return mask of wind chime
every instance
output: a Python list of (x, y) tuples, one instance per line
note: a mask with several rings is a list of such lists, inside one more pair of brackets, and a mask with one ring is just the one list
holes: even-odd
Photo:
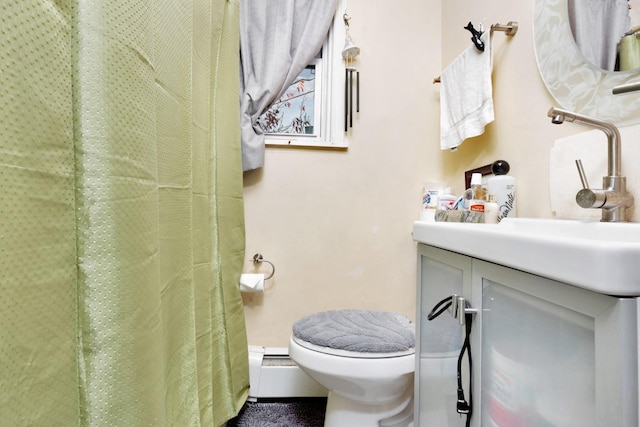
[(345, 61), (345, 87), (344, 130), (346, 133), (349, 127), (353, 127), (353, 111), (354, 95), (353, 78), (355, 72), (356, 89), (355, 87), (356, 107), (356, 112), (359, 112), (359, 73), (353, 64), (355, 59), (360, 53), (360, 49), (353, 41), (349, 33), (349, 21), (351, 18), (345, 13), (343, 17), (346, 29), (346, 35), (345, 46), (342, 52), (342, 56)]

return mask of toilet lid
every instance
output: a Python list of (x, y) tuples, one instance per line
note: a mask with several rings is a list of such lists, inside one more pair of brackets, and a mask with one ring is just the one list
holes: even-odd
[(302, 318), (293, 324), (293, 333), (297, 342), (304, 346), (304, 342), (325, 348), (350, 352), (369, 353), (369, 356), (380, 355), (384, 357), (391, 357), (390, 353), (409, 354), (415, 352), (415, 325), (404, 315), (397, 313), (354, 309), (352, 310), (335, 310), (317, 313)]
[(412, 356), (415, 352), (415, 348), (411, 348), (403, 351), (379, 353), (375, 352), (358, 352), (332, 348), (313, 344), (299, 338), (294, 335), (292, 339), (295, 343), (307, 349), (321, 353), (337, 356), (362, 359), (385, 359), (408, 356)]

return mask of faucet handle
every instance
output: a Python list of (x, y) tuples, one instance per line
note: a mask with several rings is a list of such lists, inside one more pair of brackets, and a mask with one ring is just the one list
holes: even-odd
[(585, 172), (584, 171), (582, 163), (580, 159), (578, 159), (575, 161), (578, 171), (583, 189), (587, 189), (589, 188)]

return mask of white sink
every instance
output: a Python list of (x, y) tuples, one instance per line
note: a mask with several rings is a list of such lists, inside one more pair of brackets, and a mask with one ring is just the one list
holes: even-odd
[(604, 223), (592, 221), (509, 218), (498, 224), (480, 224), (415, 221), (412, 235), (416, 241), (511, 267), (605, 294), (619, 296), (640, 296), (640, 223)]

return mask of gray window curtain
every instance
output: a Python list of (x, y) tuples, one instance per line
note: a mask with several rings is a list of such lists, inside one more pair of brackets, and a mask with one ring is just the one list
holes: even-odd
[(571, 29), (577, 44), (580, 50), (587, 61), (605, 70), (613, 71), (615, 67), (618, 45), (621, 38), (630, 27), (630, 20), (627, 0), (613, 0), (609, 1), (597, 0), (568, 0), (568, 12)]
[(257, 122), (258, 118), (276, 101), (318, 52), (326, 39), (337, 7), (338, 0), (240, 0), (241, 75), (241, 104), (242, 162), (244, 171), (260, 168), (264, 165), (264, 135)]

